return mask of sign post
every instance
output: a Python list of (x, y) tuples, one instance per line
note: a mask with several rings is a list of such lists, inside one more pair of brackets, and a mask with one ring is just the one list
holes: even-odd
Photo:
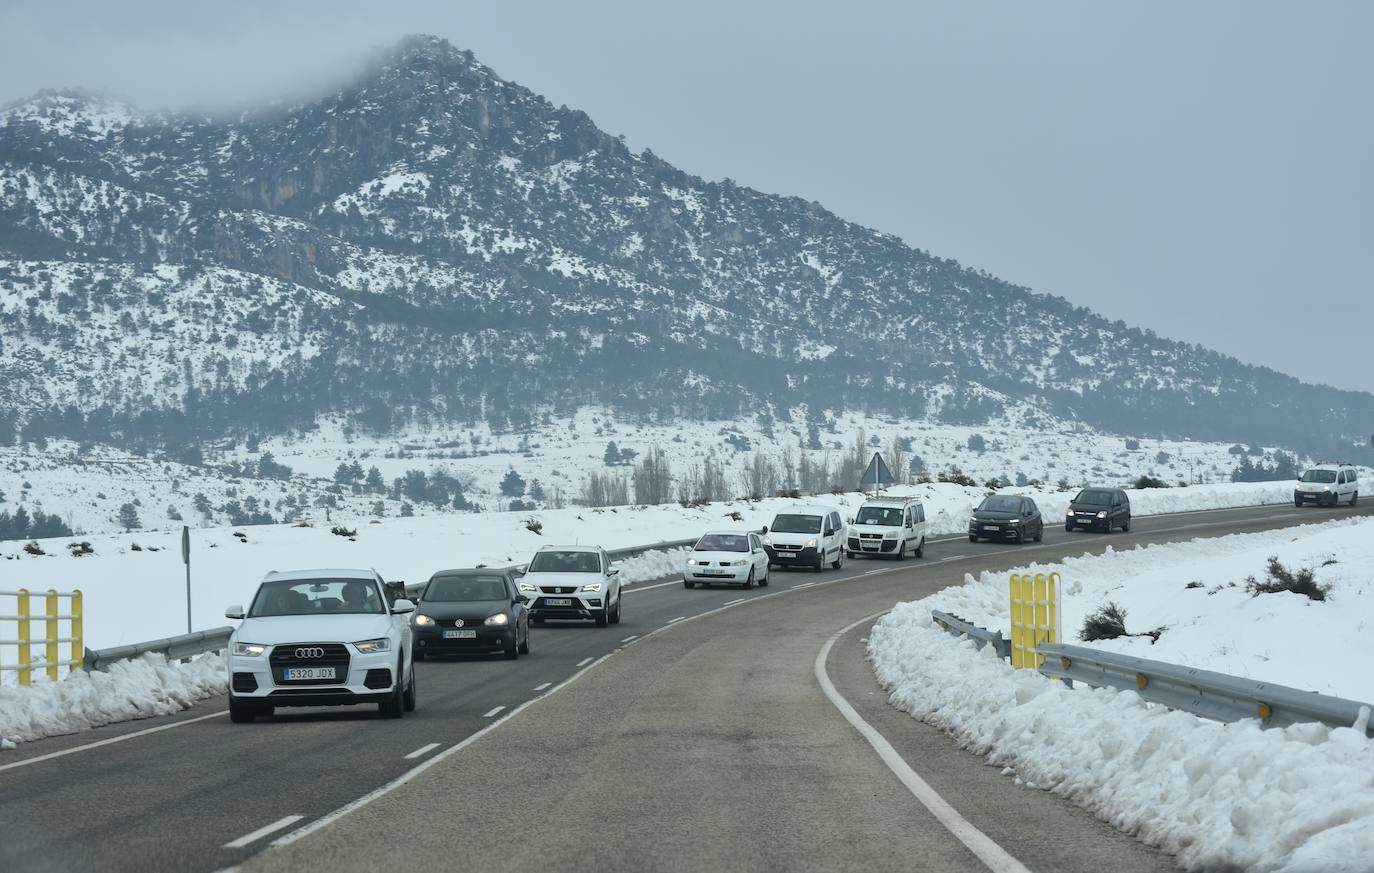
[(874, 485), (875, 494), (881, 490), (881, 481), (887, 480), (892, 485), (896, 481), (879, 452), (875, 452), (862, 477), (860, 483), (861, 489), (870, 484)]
[(181, 547), (183, 562), (185, 566), (186, 586), (187, 633), (192, 633), (191, 618), (191, 587), (190, 564), (190, 547), (189, 526), (183, 525), (181, 541)]

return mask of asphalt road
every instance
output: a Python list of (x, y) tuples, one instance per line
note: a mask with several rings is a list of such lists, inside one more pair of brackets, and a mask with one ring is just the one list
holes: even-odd
[[(30, 744), (0, 755), (0, 870), (217, 870), (250, 861), (249, 869), (367, 869), (402, 861), (434, 868), (635, 870), (984, 869), (976, 857), (920, 804), (822, 694), (812, 669), (820, 648), (838, 630), (897, 602), (923, 596), (972, 573), (1112, 547), (1265, 529), (1374, 511), (1367, 503), (1353, 509), (1250, 508), (1135, 519), (1130, 534), (1070, 534), (1051, 526), (1040, 545), (972, 544), (964, 537), (931, 542), (923, 561), (848, 561), (840, 572), (777, 572), (769, 589), (686, 589), (674, 581), (628, 588), (622, 625), (533, 628), (531, 654), (516, 661), (474, 659), (418, 663), (419, 710), (400, 721), (381, 721), (373, 709), (295, 710), (248, 726), (228, 722), (222, 697), (172, 717), (134, 722)], [(1032, 870), (1167, 869), (1171, 862), (1053, 796), (1019, 788), (929, 728), (887, 706), (862, 655), (863, 624), (837, 640), (825, 667), (836, 688), (967, 822)]]

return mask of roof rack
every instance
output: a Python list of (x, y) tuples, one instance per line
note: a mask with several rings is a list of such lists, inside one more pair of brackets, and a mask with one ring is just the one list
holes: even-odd
[(911, 502), (920, 502), (920, 497), (913, 495), (906, 496), (890, 495), (880, 495), (878, 496), (869, 496), (864, 498), (864, 503), (882, 502), (899, 503), (903, 504)]
[(1354, 466), (1351, 462), (1347, 461), (1325, 460), (1316, 461), (1317, 466), (1325, 465), (1344, 466)]

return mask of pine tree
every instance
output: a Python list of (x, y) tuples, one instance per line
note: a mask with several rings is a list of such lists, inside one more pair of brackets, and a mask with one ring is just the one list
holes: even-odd
[(385, 490), (385, 484), (379, 469), (374, 465), (368, 469), (365, 480), (365, 484), (366, 490), (372, 493), (383, 493)]
[(614, 441), (609, 441), (603, 455), (603, 462), (608, 466), (613, 466), (621, 464), (621, 453)]
[(523, 495), (525, 491), (525, 481), (512, 467), (502, 480), (500, 484), (500, 491), (503, 496), (512, 497), (518, 497)]
[(120, 506), (118, 517), (118, 522), (127, 532), (137, 529), (141, 529), (142, 525), (135, 507), (132, 503), (126, 503)]

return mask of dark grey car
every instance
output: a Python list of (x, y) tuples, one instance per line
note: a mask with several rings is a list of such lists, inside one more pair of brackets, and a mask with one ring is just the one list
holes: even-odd
[(1079, 492), (1070, 503), (1067, 512), (1065, 526), (1066, 532), (1081, 529), (1100, 530), (1108, 533), (1119, 526), (1124, 532), (1130, 530), (1131, 512), (1129, 499), (1124, 490), (1117, 488), (1086, 488)]
[(513, 572), (509, 569), (464, 569), (443, 571), (433, 575), (422, 592), (412, 622), (415, 660), (424, 660), (427, 656), (499, 651), (511, 660), (529, 652), (529, 622), (528, 597), (519, 593)]
[(1016, 495), (988, 495), (974, 511), (969, 520), (968, 533), (971, 543), (980, 539), (1005, 540), (1022, 543), (1029, 539), (1039, 542), (1043, 537), (1043, 517), (1032, 499)]

